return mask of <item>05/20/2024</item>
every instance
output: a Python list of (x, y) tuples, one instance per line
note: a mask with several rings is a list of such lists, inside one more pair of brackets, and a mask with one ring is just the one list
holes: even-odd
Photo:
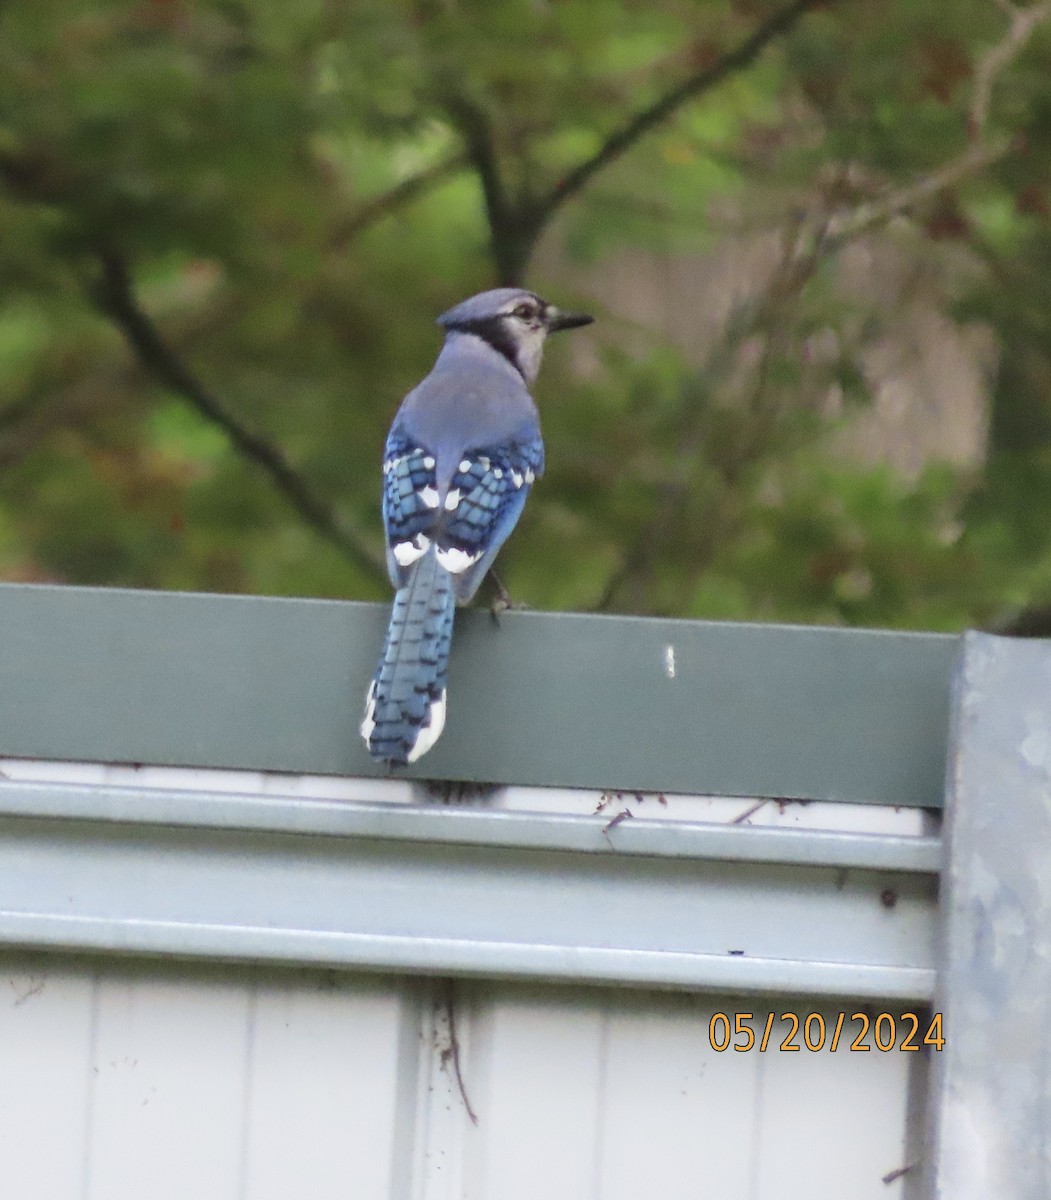
[(720, 1053), (730, 1049), (743, 1053), (756, 1049), (763, 1053), (771, 1049), (786, 1052), (837, 1050), (841, 1045), (853, 1052), (919, 1051), (926, 1046), (940, 1052), (945, 1046), (942, 1013), (919, 1015), (910, 1011), (896, 1015), (883, 1011), (875, 1015), (861, 1011), (849, 1015), (843, 1010), (828, 1020), (820, 1013), (812, 1012), (802, 1017), (790, 1010), (779, 1015), (770, 1011), (760, 1029), (752, 1012), (731, 1013), (715, 1012), (709, 1022), (709, 1042), (713, 1050)]

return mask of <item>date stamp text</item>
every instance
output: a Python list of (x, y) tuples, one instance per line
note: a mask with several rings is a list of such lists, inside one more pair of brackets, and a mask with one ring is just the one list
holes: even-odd
[(836, 1052), (841, 1045), (855, 1052), (919, 1051), (925, 1046), (941, 1052), (945, 1045), (942, 1014), (920, 1015), (912, 1012), (871, 1014), (860, 1010), (849, 1015), (844, 1010), (827, 1018), (816, 1011), (803, 1016), (790, 1011), (779, 1014), (770, 1012), (763, 1018), (749, 1012), (726, 1013), (716, 1012), (709, 1021), (709, 1042), (713, 1050), (721, 1053), (729, 1049), (738, 1052), (777, 1050), (783, 1052)]

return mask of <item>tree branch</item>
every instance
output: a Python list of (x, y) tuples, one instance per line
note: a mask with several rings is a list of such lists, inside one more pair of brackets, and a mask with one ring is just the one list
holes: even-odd
[(978, 59), (974, 72), (974, 89), (968, 116), (968, 134), (972, 144), (967, 149), (932, 172), (855, 209), (831, 216), (822, 232), (823, 251), (836, 249), (848, 241), (905, 213), (990, 166), (1007, 155), (1015, 143), (1007, 136), (989, 137), (988, 120), (993, 86), (1001, 74), (1020, 54), (1039, 25), (1051, 19), (1051, 2), (1043, 2), (1023, 9), (1009, 8), (1010, 24), (1005, 36)]
[(1039, 3), (1026, 8), (1017, 8), (1012, 5), (1006, 7), (1010, 20), (1009, 28), (1003, 39), (989, 50), (977, 63), (974, 74), (975, 83), (969, 119), (971, 139), (979, 140), (984, 138), (988, 119), (992, 88), (998, 76), (1021, 52), (1039, 25), (1051, 17), (1051, 3)]
[[(979, 58), (974, 71), (975, 85), (968, 117), (969, 147), (934, 170), (855, 207), (835, 210), (823, 202), (818, 211), (791, 232), (782, 260), (760, 301), (728, 338), (728, 348), (758, 326), (779, 329), (772, 305), (799, 292), (824, 257), (842, 248), (846, 243), (937, 196), (1006, 156), (1015, 143), (1009, 136), (988, 134), (988, 119), (992, 90), (999, 76), (1020, 54), (1039, 25), (1051, 19), (1051, 0), (1022, 9), (1007, 6), (1011, 23), (1006, 35)], [(661, 497), (663, 504), (642, 529), (636, 541), (609, 578), (595, 608), (601, 612), (613, 606), (624, 587), (649, 569), (655, 543), (668, 518), (669, 501), (676, 501), (676, 488), (682, 488), (671, 471)], [(754, 443), (743, 448), (743, 463), (734, 464), (723, 459), (713, 463), (723, 474), (727, 492), (733, 488), (732, 470), (757, 459), (762, 443)], [(697, 429), (687, 429), (679, 451), (695, 461), (704, 439), (696, 439)], [(1028, 611), (1023, 611), (997, 632), (1031, 631)], [(1032, 628), (1044, 629), (1051, 616), (1051, 605), (1037, 611)], [(762, 402), (762, 364), (759, 382), (749, 407), (756, 413)], [(721, 368), (709, 362), (706, 375), (719, 376)], [(713, 527), (722, 514), (715, 512), (709, 517), (708, 526)], [(996, 0), (1003, 8), (1007, 0)]]
[(545, 219), (533, 205), (527, 202), (514, 203), (501, 172), (495, 137), (488, 114), (478, 105), (460, 92), (450, 91), (445, 100), (446, 109), (463, 137), (468, 160), (476, 171), (482, 188), (490, 234), (490, 244), (499, 283), (510, 286), (521, 285), (529, 257)]
[(835, 214), (828, 219), (823, 228), (823, 248), (825, 252), (836, 249), (874, 228), (884, 225), (895, 217), (908, 212), (996, 162), (1008, 152), (1010, 144), (1006, 139), (990, 144), (976, 144), (930, 173), (848, 211)]
[(483, 192), (491, 239), (491, 249), (499, 282), (510, 285), (520, 285), (540, 234), (560, 207), (587, 186), (593, 178), (634, 145), (640, 139), (690, 101), (752, 63), (770, 42), (789, 31), (811, 8), (826, 7), (835, 0), (795, 0), (765, 21), (738, 47), (668, 90), (652, 104), (634, 114), (606, 138), (596, 153), (576, 165), (543, 196), (512, 198), (502, 176), (494, 134), (487, 114), (459, 91), (451, 91), (445, 105), (465, 141), (468, 159), (477, 172)]
[(583, 189), (594, 177), (654, 128), (665, 121), (684, 105), (736, 73), (751, 65), (771, 42), (789, 31), (813, 8), (828, 7), (832, 0), (796, 0), (774, 14), (736, 48), (673, 87), (649, 106), (639, 111), (607, 137), (596, 153), (569, 171), (540, 202), (538, 223), (542, 225), (564, 203)]
[(464, 140), (469, 161), (477, 173), (483, 191), (491, 241), (491, 250), (500, 284), (520, 285), (539, 236), (559, 208), (588, 185), (593, 178), (678, 109), (733, 74), (748, 67), (771, 41), (791, 30), (806, 13), (815, 8), (828, 6), (836, 0), (795, 0), (765, 21), (738, 47), (668, 90), (652, 104), (634, 114), (618, 129), (609, 134), (596, 153), (576, 165), (542, 197), (512, 197), (501, 172), (495, 136), (487, 113), (455, 87), (448, 89), (444, 105)]
[(458, 153), (426, 168), (394, 185), (386, 191), (365, 201), (358, 209), (338, 222), (332, 232), (329, 241), (329, 249), (340, 249), (373, 224), (415, 200), (462, 169), (467, 164), (467, 155)]
[(502, 178), (492, 128), (487, 114), (476, 104), (465, 96), (454, 92), (446, 100), (446, 106), (464, 138), (468, 157), (479, 175), (490, 225), (495, 228), (503, 227), (507, 222), (512, 208), (507, 189)]
[(117, 325), (143, 367), (159, 381), (177, 393), (205, 419), (222, 430), (238, 452), (261, 468), (309, 526), (344, 555), (349, 562), (371, 574), (386, 574), (383, 562), (359, 533), (340, 523), (330, 506), (318, 496), (289, 463), (281, 450), (259, 435), (243, 427), (164, 341), (157, 327), (137, 301), (127, 263), (114, 251), (107, 247), (97, 251), (102, 273), (93, 292), (97, 306)]

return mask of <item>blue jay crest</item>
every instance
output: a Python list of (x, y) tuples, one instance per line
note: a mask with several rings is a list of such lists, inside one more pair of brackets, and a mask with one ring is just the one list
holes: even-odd
[(367, 695), (361, 733), (373, 758), (396, 766), (414, 762), (436, 743), (445, 723), (447, 666), (455, 606), (470, 601), (520, 515), (533, 482), (544, 472), (544, 451), (537, 410), (529, 390), (539, 371), (545, 339), (550, 333), (591, 323), (591, 316), (564, 313), (527, 290), (505, 287), (477, 294), (438, 318), (447, 335), (431, 373), (405, 398), (391, 426), (385, 449), (382, 502), (389, 576), (397, 591), (383, 653)]

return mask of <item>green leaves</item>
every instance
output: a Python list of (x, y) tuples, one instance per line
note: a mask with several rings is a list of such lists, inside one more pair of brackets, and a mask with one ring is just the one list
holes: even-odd
[[(432, 319), (453, 301), (510, 276), (599, 313), (600, 323), (572, 345), (554, 343), (538, 387), (550, 464), (505, 555), (513, 592), (535, 604), (682, 614), (952, 627), (986, 620), (1051, 590), (1051, 242), (1050, 31), (1041, 27), (993, 63), (1013, 18), (990, 0), (964, 0), (937, 13), (919, 0), (877, 6), (830, 2), (788, 21), (746, 60), (730, 59), (788, 4), (600, 0), (322, 3), (57, 0), (0, 11), (0, 568), (7, 577), (380, 597), (388, 585), (365, 561), (380, 545), (378, 464), (385, 430), (401, 396), (428, 369), (440, 341)], [(990, 343), (990, 458), (947, 468), (930, 438), (927, 466), (907, 477), (858, 453), (858, 419), (906, 355), (899, 310), (919, 295), (941, 321), (984, 331)], [(127, 265), (135, 303), (161, 336), (168, 373), (131, 351), (128, 327), (98, 303), (101, 264), (109, 254)], [(991, 162), (930, 185), (982, 136), (1004, 140)], [(241, 440), (192, 403), (194, 387), (218, 399)], [(988, 78), (987, 129), (974, 128), (978, 80)], [(895, 435), (908, 444), (919, 401)], [(719, 85), (690, 95), (715, 70)]]

